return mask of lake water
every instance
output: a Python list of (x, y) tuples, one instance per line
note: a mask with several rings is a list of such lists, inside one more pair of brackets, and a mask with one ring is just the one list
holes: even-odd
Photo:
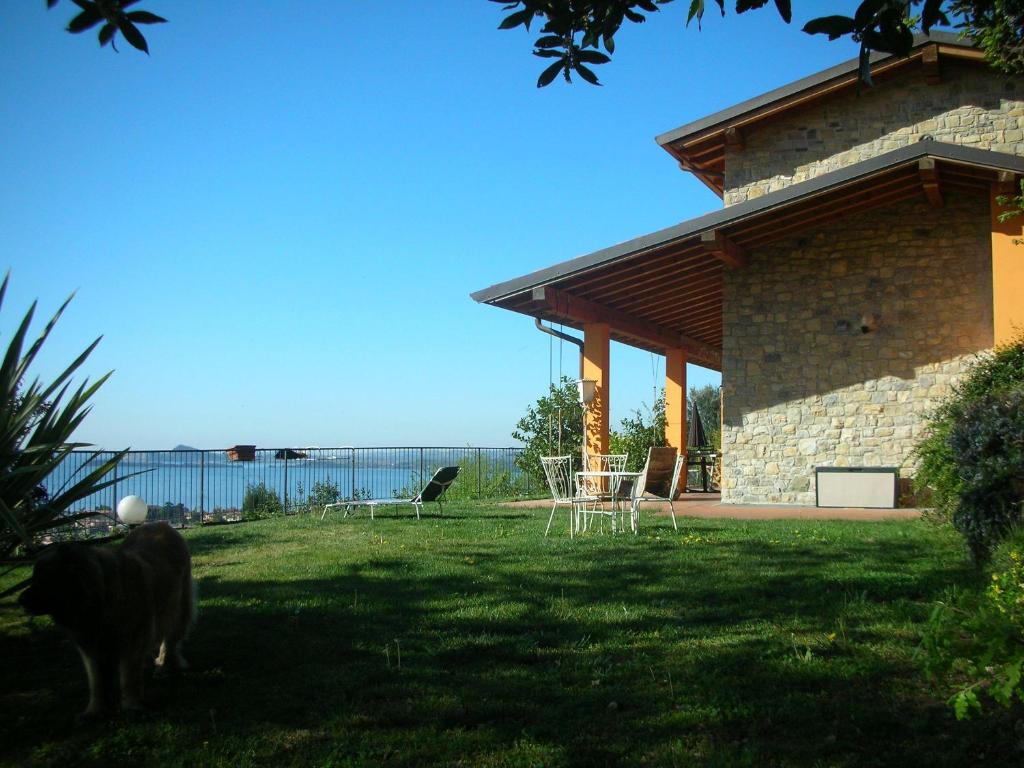
[[(276, 450), (258, 450), (253, 461), (229, 461), (224, 451), (142, 451), (129, 453), (117, 468), (115, 485), (82, 500), (72, 511), (116, 508), (117, 501), (127, 495), (138, 495), (152, 506), (170, 505), (191, 512), (232, 511), (241, 507), (247, 488), (262, 484), (293, 504), (308, 497), (318, 484), (336, 487), (339, 498), (412, 496), (439, 466), (460, 465), (464, 470), (459, 482), (477, 483), (478, 465), (485, 471), (496, 470), (520, 474), (513, 461), (519, 449), (451, 448), (345, 448), (341, 449), (301, 449), (307, 458), (293, 459), (275, 458)], [(76, 451), (51, 477), (47, 484), (51, 494), (76, 474), (105, 460), (109, 453), (89, 462), (90, 454)]]

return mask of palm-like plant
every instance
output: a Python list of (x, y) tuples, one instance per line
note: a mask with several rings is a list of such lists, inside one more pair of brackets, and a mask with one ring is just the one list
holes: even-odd
[[(113, 484), (114, 480), (104, 479), (116, 466), (127, 451), (122, 451), (103, 461), (96, 463), (100, 456), (99, 450), (58, 489), (42, 492), (46, 480), (73, 450), (89, 446), (71, 441), (71, 436), (90, 411), (89, 400), (109, 376), (109, 372), (91, 385), (87, 380), (73, 389), (71, 378), (100, 341), (99, 337), (50, 383), (43, 383), (37, 378), (29, 379), (29, 368), (70, 301), (70, 296), (50, 320), (36, 340), (24, 352), (27, 334), (37, 306), (34, 301), (10, 341), (0, 369), (0, 559), (15, 563), (28, 558), (42, 533), (67, 526), (98, 513), (93, 512), (67, 513), (76, 502)], [(0, 309), (3, 303), (9, 278), (7, 274), (0, 285)]]

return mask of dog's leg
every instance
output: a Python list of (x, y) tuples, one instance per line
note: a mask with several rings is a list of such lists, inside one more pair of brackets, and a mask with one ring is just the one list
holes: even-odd
[(119, 697), (116, 660), (102, 648), (96, 656), (80, 647), (78, 648), (87, 676), (90, 690), (89, 701), (86, 710), (79, 715), (79, 720), (99, 719), (117, 710)]
[(135, 655), (121, 658), (119, 662), (121, 697), (121, 706), (124, 711), (141, 711), (145, 709), (143, 702), (145, 669), (146, 664), (144, 660)]
[(85, 711), (81, 713), (80, 718), (90, 718), (102, 716), (104, 710), (101, 691), (100, 669), (96, 660), (79, 647), (78, 649), (86, 672), (89, 688), (89, 701)]
[(186, 576), (178, 601), (166, 622), (166, 628), (155, 663), (158, 670), (179, 671), (188, 668), (188, 663), (182, 656), (180, 652), (180, 646), (195, 617), (195, 599), (196, 587), (195, 583), (190, 577)]

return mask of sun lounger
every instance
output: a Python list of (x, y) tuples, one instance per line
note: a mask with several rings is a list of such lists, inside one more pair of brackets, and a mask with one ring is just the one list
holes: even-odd
[(458, 476), (461, 467), (456, 466), (440, 467), (430, 480), (418, 494), (410, 499), (404, 498), (373, 499), (365, 500), (354, 499), (341, 501), (325, 505), (322, 513), (321, 520), (325, 517), (328, 510), (337, 507), (344, 507), (346, 517), (353, 512), (355, 507), (364, 506), (369, 507), (371, 520), (374, 516), (375, 508), (381, 506), (412, 505), (416, 512), (417, 519), (420, 519), (420, 512), (424, 503), (431, 502), (436, 502), (440, 509), (446, 493), (448, 489)]

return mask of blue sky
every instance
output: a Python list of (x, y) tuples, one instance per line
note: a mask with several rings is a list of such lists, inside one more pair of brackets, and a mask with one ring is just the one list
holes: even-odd
[[(482, 0), (281, 3), (268, 0), (145, 0), (139, 7), (168, 17), (170, 24), (146, 28), (151, 57), (122, 44), (120, 54), (62, 30), (75, 8), (66, 0), (49, 12), (39, 0), (0, 5), (0, 253), (13, 278), (0, 321), (5, 339), (33, 298), (46, 318), (72, 290), (78, 292), (35, 372), (52, 376), (98, 335), (105, 337), (84, 370), (91, 377), (115, 369), (78, 437), (105, 447), (168, 448), (178, 443), (214, 448), (229, 445), (510, 445), (513, 424), (559, 373), (576, 376), (575, 348), (552, 346), (527, 317), (474, 303), (469, 292), (706, 213), (722, 203), (653, 142), (657, 134), (857, 55), (854, 44), (809, 37), (798, 30), (807, 19), (854, 3), (799, 2), (793, 24), (786, 26), (772, 8), (723, 19), (709, 12), (702, 31), (684, 26), (686, 2), (673, 3), (645, 25), (620, 32), (614, 63), (598, 69), (604, 86), (534, 86), (544, 63), (531, 55), (527, 32), (498, 32), (502, 6)], [(615, 343), (612, 352), (612, 421), (647, 403), (664, 378), (664, 360)], [(690, 384), (718, 383), (717, 373), (690, 366)]]

